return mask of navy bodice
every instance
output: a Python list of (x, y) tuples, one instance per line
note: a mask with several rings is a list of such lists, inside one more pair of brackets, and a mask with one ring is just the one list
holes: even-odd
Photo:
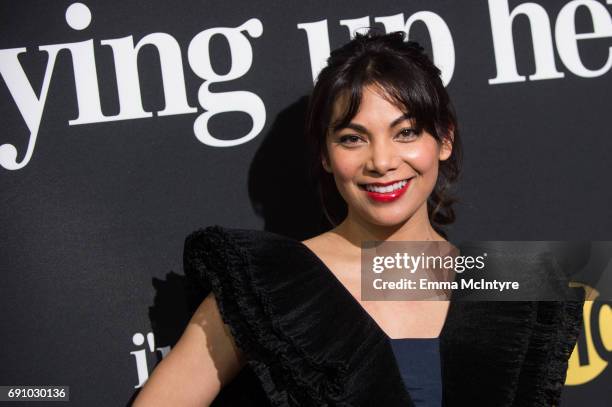
[(409, 393), (416, 407), (437, 407), (441, 406), (442, 400), (442, 383), (440, 363), (440, 355), (439, 338), (412, 338), (390, 339), (390, 340), (402, 378)]

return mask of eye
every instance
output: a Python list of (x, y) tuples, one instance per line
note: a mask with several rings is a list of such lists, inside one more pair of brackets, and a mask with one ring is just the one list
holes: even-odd
[(418, 138), (419, 134), (412, 128), (404, 128), (399, 132), (398, 137), (403, 141), (412, 141)]
[(344, 135), (339, 138), (339, 142), (342, 144), (346, 144), (350, 145), (352, 144), (356, 144), (362, 139), (357, 135)]

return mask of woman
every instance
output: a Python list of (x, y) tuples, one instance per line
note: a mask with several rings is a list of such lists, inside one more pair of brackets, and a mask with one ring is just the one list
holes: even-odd
[[(231, 389), (234, 398), (253, 390), (251, 405), (340, 406), (482, 405), (488, 406), (557, 404), (569, 354), (575, 340), (579, 305), (571, 309), (559, 303), (452, 303), (444, 301), (360, 301), (361, 242), (367, 240), (410, 241), (445, 241), (442, 226), (455, 220), (447, 190), (459, 173), (460, 144), (455, 114), (437, 70), (418, 44), (406, 41), (402, 32), (380, 35), (371, 32), (357, 37), (333, 53), (319, 76), (309, 103), (306, 132), (315, 155), (315, 176), (321, 184), (325, 207), (332, 222), (342, 221), (330, 231), (302, 242), (268, 232), (225, 228), (213, 226), (192, 233), (185, 242), (185, 274), (213, 289), (199, 307), (176, 346), (156, 368), (133, 405), (209, 405), (247, 366), (255, 375)], [(247, 405), (246, 399), (235, 399), (227, 405)]]

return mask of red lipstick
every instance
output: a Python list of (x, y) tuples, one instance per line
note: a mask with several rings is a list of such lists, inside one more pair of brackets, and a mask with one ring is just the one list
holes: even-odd
[[(403, 187), (395, 190), (391, 192), (379, 192), (369, 191), (365, 189), (365, 186), (360, 186), (363, 191), (367, 194), (369, 198), (375, 201), (380, 202), (391, 202), (396, 200), (404, 194), (408, 189), (413, 178), (409, 178)], [(380, 186), (386, 186), (399, 182), (397, 181), (391, 181), (393, 182), (381, 183), (372, 183), (367, 185)]]

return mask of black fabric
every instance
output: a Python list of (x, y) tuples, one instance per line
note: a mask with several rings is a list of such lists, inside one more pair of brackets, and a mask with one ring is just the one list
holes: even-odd
[[(406, 390), (388, 337), (318, 257), (300, 242), (271, 232), (210, 226), (193, 232), (185, 239), (184, 270), (188, 279), (214, 292), (223, 321), (228, 325), (237, 345), (247, 357), (248, 365), (234, 382), (224, 388), (213, 405), (331, 406), (413, 406), (410, 396)], [(545, 406), (558, 405), (569, 357), (581, 322), (582, 303), (492, 302), (452, 302), (440, 338), (444, 406)]]

